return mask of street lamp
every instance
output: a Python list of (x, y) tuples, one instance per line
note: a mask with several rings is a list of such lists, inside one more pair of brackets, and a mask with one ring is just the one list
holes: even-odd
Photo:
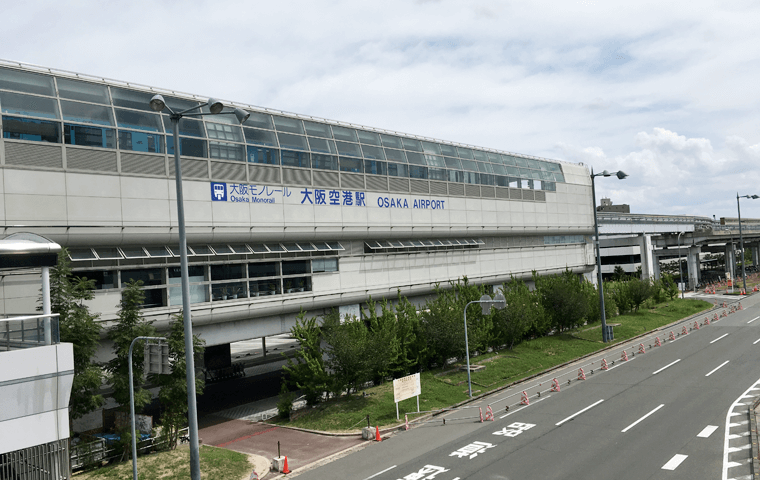
[(234, 114), (241, 125), (251, 114), (239, 108), (224, 112), (224, 104), (210, 97), (206, 104), (210, 112), (191, 112), (204, 106), (199, 105), (176, 113), (168, 106), (161, 95), (154, 95), (149, 102), (151, 109), (159, 113), (168, 108), (170, 113), (169, 117), (172, 123), (173, 135), (177, 205), (177, 213), (180, 249), (181, 275), (181, 287), (183, 311), (188, 407), (188, 419), (189, 427), (191, 480), (201, 480), (200, 470), (196, 398), (194, 361), (194, 351), (190, 303), (186, 234), (183, 201), (180, 153), (179, 130), (178, 126), (180, 119), (186, 116), (198, 116), (222, 114)]
[(741, 198), (756, 199), (760, 198), (760, 196), (756, 195), (747, 195), (739, 196), (737, 191), (737, 204), (738, 216), (740, 239), (740, 245), (742, 265), (742, 271), (743, 289), (746, 294), (746, 282), (745, 275), (746, 277), (745, 266), (744, 249), (742, 232), (741, 221), (740, 204), (739, 199)]
[(468, 387), (469, 397), (472, 398), (471, 375), (470, 369), (468, 340), (466, 316), (467, 308), (472, 304), (477, 303), (481, 304), (483, 314), (488, 315), (492, 306), (498, 309), (502, 309), (506, 307), (506, 299), (502, 293), (497, 293), (493, 299), (489, 295), (484, 295), (478, 300), (467, 303), (464, 309), (464, 326), (465, 336), (466, 358), (467, 373), (468, 379)]
[[(678, 240), (679, 262), (679, 286), (683, 283), (682, 272), (681, 255), (680, 236), (685, 232), (679, 232), (678, 236)], [(680, 287), (682, 299), (684, 299), (684, 289)]]
[(604, 304), (603, 285), (601, 267), (599, 234), (597, 212), (595, 196), (595, 177), (600, 176), (609, 177), (614, 175), (621, 180), (629, 176), (621, 170), (621, 171), (611, 173), (606, 170), (600, 173), (594, 174), (592, 167), (591, 172), (592, 193), (594, 218), (597, 270), (598, 284), (600, 307), (600, 312), (602, 327), (602, 335), (604, 344), (608, 342), (608, 338), (606, 320), (606, 316)]

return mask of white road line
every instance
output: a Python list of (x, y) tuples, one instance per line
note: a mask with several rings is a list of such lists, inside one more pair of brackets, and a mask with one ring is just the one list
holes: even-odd
[(628, 362), (635, 360), (637, 357), (630, 357), (628, 361), (620, 360), (619, 363), (613, 366), (608, 368), (608, 371), (616, 368), (627, 363)]
[(621, 431), (621, 433), (624, 433), (657, 411), (663, 407), (664, 407), (664, 404), (662, 404), (657, 407), (636, 421)]
[(674, 365), (682, 360), (680, 359), (677, 360), (661, 368), (654, 372), (653, 371), (653, 375), (655, 375), (673, 365)]
[(748, 324), (754, 322), (754, 321), (759, 319), (760, 317), (760, 316), (758, 316), (747, 322)]
[(710, 344), (714, 343), (723, 338), (729, 335), (728, 334), (727, 332), (726, 334), (722, 335), (722, 336), (717, 338), (710, 342)]
[[(730, 434), (729, 432), (730, 428), (748, 423), (749, 423), (749, 420), (737, 423), (731, 422), (729, 421), (733, 414), (733, 410), (741, 400), (741, 395), (730, 407), (726, 416), (726, 423), (724, 439), (723, 465), (722, 472), (722, 480), (728, 480), (728, 469), (732, 466), (728, 459), (729, 453), (729, 438)], [(742, 396), (746, 395), (751, 391), (757, 388), (760, 383), (760, 378), (755, 383), (742, 394)]]
[(708, 425), (697, 435), (697, 437), (702, 438), (708, 438), (712, 433), (720, 427), (716, 426)]
[(727, 364), (730, 361), (726, 361), (720, 365), (705, 375), (706, 377), (709, 376), (716, 371)]
[(499, 417), (499, 419), (502, 419), (508, 416), (518, 412), (530, 406), (531, 405), (538, 403), (548, 398), (551, 398), (551, 396), (545, 396), (535, 401), (531, 404), (523, 406), (522, 408), (518, 409)]
[(369, 480), (390, 470), (396, 467), (398, 465), (394, 465), (382, 471), (370, 476), (363, 480)]
[(662, 468), (666, 470), (674, 470), (689, 456), (687, 455), (677, 454), (667, 462)]
[(758, 343), (759, 341), (760, 343), (760, 339), (756, 340), (754, 343), (753, 341), (753, 345)]
[(605, 399), (601, 399), (593, 404), (568, 417), (561, 421), (555, 424), (555, 426), (559, 426), (569, 420), (570, 420), (579, 415), (599, 404), (603, 402), (604, 400)]

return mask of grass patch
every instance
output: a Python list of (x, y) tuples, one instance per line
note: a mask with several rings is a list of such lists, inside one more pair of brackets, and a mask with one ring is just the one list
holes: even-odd
[[(230, 450), (212, 447), (203, 445), (200, 449), (200, 467), (203, 480), (236, 480), (248, 477), (253, 467), (245, 454)], [(138, 457), (137, 463), (138, 475), (142, 478), (169, 480), (182, 480), (190, 478), (190, 449), (185, 446), (172, 451), (161, 452)], [(132, 464), (131, 460), (78, 474), (74, 477), (78, 480), (132, 480)]]
[[(524, 342), (512, 349), (471, 357), (471, 364), (483, 364), (487, 368), (471, 374), (474, 395), (495, 389), (525, 377), (596, 351), (605, 347), (601, 340), (601, 328), (598, 324)], [(356, 431), (366, 425), (366, 415), (370, 416), (371, 425), (388, 426), (398, 424), (391, 382), (366, 389), (367, 396), (357, 395), (331, 400), (303, 413), (292, 421), (278, 419), (275, 423), (322, 431)], [(608, 319), (608, 323), (621, 325), (614, 327), (615, 344), (699, 312), (713, 308), (708, 302), (694, 299), (674, 299), (633, 313)], [(458, 370), (459, 364), (446, 367), (421, 373), (421, 383), (420, 410), (425, 411), (444, 408), (467, 399), (467, 372)], [(412, 398), (399, 403), (399, 412), (402, 422), (404, 414), (416, 412), (416, 399)]]

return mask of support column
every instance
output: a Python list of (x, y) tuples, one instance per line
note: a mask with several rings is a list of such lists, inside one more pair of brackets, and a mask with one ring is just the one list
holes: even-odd
[(654, 277), (653, 254), (653, 248), (651, 240), (651, 235), (643, 234), (638, 237), (639, 242), (642, 274), (641, 279), (649, 279)]
[(653, 256), (654, 278), (654, 280), (659, 280), (661, 277), (660, 261), (658, 256), (654, 255)]
[(752, 244), (751, 249), (753, 266), (757, 268), (760, 261), (760, 244)]
[(734, 272), (735, 261), (733, 245), (732, 243), (727, 243), (725, 247), (725, 272), (729, 273), (732, 279), (735, 279), (735, 270)]
[(688, 252), (687, 258), (688, 280), (688, 288), (693, 290), (696, 286), (699, 280), (699, 255), (700, 247), (689, 247)]

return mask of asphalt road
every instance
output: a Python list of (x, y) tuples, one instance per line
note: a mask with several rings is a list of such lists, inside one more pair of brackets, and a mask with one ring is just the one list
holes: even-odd
[[(760, 394), (760, 296), (742, 299), (744, 309), (701, 328), (681, 335), (682, 325), (672, 328), (677, 339), (656, 347), (654, 334), (627, 347), (628, 361), (621, 361), (621, 346), (567, 368), (472, 404), (470, 408), (448, 414), (445, 427), (440, 417), (313, 470), (302, 473), (301, 478), (392, 479), (414, 480), (515, 479), (744, 479), (751, 471), (747, 416), (749, 398)], [(491, 404), (496, 420), (480, 423), (478, 409)], [(560, 392), (549, 391), (553, 377), (558, 377)], [(530, 405), (520, 405), (522, 389), (526, 391)], [(578, 368), (583, 367), (587, 380), (577, 380)], [(599, 370), (603, 358), (608, 362), (609, 371)], [(661, 341), (669, 335), (670, 329), (658, 334)], [(638, 353), (638, 344), (644, 344), (645, 353)], [(697, 317), (702, 324), (706, 315)]]

